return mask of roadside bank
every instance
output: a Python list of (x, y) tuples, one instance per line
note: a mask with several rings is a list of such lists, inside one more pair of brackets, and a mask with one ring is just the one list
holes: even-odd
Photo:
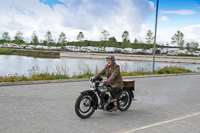
[(50, 58), (60, 58), (60, 52), (48, 51), (35, 50), (31, 50), (15, 49), (9, 49), (1, 48), (0, 51), (0, 55), (13, 55), (28, 56), (35, 57)]
[[(46, 80), (34, 81), (30, 81), (14, 82), (4, 82), (0, 83), (0, 87), (7, 86), (25, 85), (40, 84), (55, 83), (73, 82), (89, 81), (88, 80), (90, 79), (86, 78), (81, 78), (83, 79), (71, 79), (55, 80)], [(173, 76), (177, 76), (192, 75), (200, 75), (200, 73), (181, 73), (177, 74), (167, 74), (151, 75), (147, 75), (131, 76), (123, 76), (123, 79), (126, 80), (137, 78), (144, 78), (159, 77)], [(106, 79), (105, 77), (104, 80)]]

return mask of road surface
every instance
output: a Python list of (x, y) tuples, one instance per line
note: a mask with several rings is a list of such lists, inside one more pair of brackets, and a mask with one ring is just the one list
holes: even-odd
[(30, 85), (12, 86), (0, 87), (0, 133), (107, 133), (105, 132), (114, 133), (160, 133), (200, 133), (200, 75), (186, 75), (184, 76), (151, 77), (149, 78), (136, 78), (136, 90), (135, 94), (137, 101), (133, 102), (129, 110), (125, 112), (118, 111), (115, 113), (106, 112), (98, 110), (88, 119), (83, 120), (76, 116), (74, 109), (74, 103), (81, 91), (88, 89), (89, 83), (87, 82), (72, 82), (62, 83), (40, 84)]

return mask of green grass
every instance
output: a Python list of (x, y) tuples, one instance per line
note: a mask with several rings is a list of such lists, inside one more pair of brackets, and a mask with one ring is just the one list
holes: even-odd
[(8, 49), (0, 48), (0, 55), (11, 55), (12, 54), (14, 50), (12, 49)]
[[(46, 71), (40, 69), (38, 65), (34, 66), (27, 70), (29, 74), (29, 76), (23, 76), (25, 75), (19, 76), (18, 77), (18, 73), (16, 73), (13, 75), (9, 74), (4, 77), (2, 76), (0, 76), (0, 83), (3, 82), (14, 82), (29, 81), (48, 80), (55, 80), (70, 79), (74, 79), (89, 78), (95, 75), (96, 72), (97, 74), (99, 71), (96, 65), (96, 69), (94, 74), (93, 72), (92, 74), (92, 70), (87, 64), (84, 69), (83, 67), (82, 69), (82, 75), (81, 73), (77, 75), (74, 72), (73, 76), (70, 77), (68, 73), (69, 71), (69, 69), (66, 64), (58, 64), (53, 68), (53, 72), (49, 73), (48, 70), (48, 68), (46, 68)], [(156, 70), (155, 73), (156, 74), (165, 74), (184, 73), (193, 73), (196, 71), (192, 71), (183, 67), (175, 66), (171, 66), (167, 67), (164, 67)], [(124, 65), (126, 66), (123, 70), (122, 68), (121, 75), (124, 76), (129, 76), (146, 75), (150, 75), (153, 73), (149, 71), (143, 68), (139, 68), (135, 71), (131, 72), (123, 71), (128, 69), (125, 68), (128, 66)], [(200, 67), (199, 66), (198, 71), (200, 71)]]
[(74, 79), (78, 79), (85, 78), (89, 78), (95, 75), (96, 74), (90, 73), (85, 73), (87, 74), (74, 75), (70, 78)]
[(121, 72), (121, 75), (124, 76), (132, 76), (145, 75), (151, 75), (153, 73), (151, 72), (142, 72), (144, 73), (136, 72)]
[(0, 78), (0, 82), (14, 82), (27, 81), (31, 81), (46, 80), (54, 80), (69, 79), (69, 76), (68, 75), (64, 75), (50, 74), (40, 74), (35, 76), (29, 77), (25, 76), (11, 77), (3, 77), (1, 76)]
[[(70, 77), (66, 74), (57, 74), (51, 73), (53, 74), (47, 73), (45, 73), (47, 72), (35, 75), (29, 76), (18, 76), (4, 77), (0, 76), (0, 82), (13, 82), (30, 81), (47, 80), (54, 80), (71, 79), (75, 79), (88, 78), (95, 75), (94, 73), (88, 72), (84, 74), (76, 75), (75, 74), (71, 77)], [(156, 70), (155, 74), (165, 74), (182, 73), (192, 73), (193, 71), (186, 69), (182, 67), (164, 67), (164, 68)], [(151, 75), (152, 73), (153, 72), (144, 71), (144, 69), (143, 69), (132, 72), (121, 72), (121, 75), (124, 76), (129, 76), (146, 75)]]
[(58, 55), (61, 53), (52, 51), (47, 51), (33, 50), (26, 50), (14, 49), (0, 48), (0, 55), (12, 55), (13, 54), (22, 55), (39, 56), (37, 57), (43, 56), (47, 56), (48, 58), (48, 55)]

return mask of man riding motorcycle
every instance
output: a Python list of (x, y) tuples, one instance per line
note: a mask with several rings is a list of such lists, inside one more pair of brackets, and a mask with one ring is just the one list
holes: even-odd
[(110, 93), (111, 95), (113, 100), (114, 106), (111, 110), (109, 110), (110, 112), (118, 110), (117, 103), (117, 95), (116, 95), (119, 88), (123, 87), (123, 82), (122, 77), (120, 71), (120, 67), (115, 62), (115, 57), (113, 56), (107, 56), (106, 58), (107, 64), (106, 64), (104, 69), (102, 71), (95, 75), (94, 79), (95, 79), (105, 74), (107, 78), (107, 79), (108, 80), (104, 81), (104, 84), (110, 89)]

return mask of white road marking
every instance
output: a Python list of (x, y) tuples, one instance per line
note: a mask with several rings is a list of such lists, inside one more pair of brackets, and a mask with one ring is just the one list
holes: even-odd
[(122, 132), (120, 133), (129, 133), (141, 130), (153, 127), (165, 124), (172, 122), (177, 121), (191, 117), (195, 116), (200, 115), (200, 112), (198, 112), (193, 114), (192, 114), (180, 117), (169, 120), (167, 120), (165, 121), (152, 124), (137, 128), (129, 130)]

